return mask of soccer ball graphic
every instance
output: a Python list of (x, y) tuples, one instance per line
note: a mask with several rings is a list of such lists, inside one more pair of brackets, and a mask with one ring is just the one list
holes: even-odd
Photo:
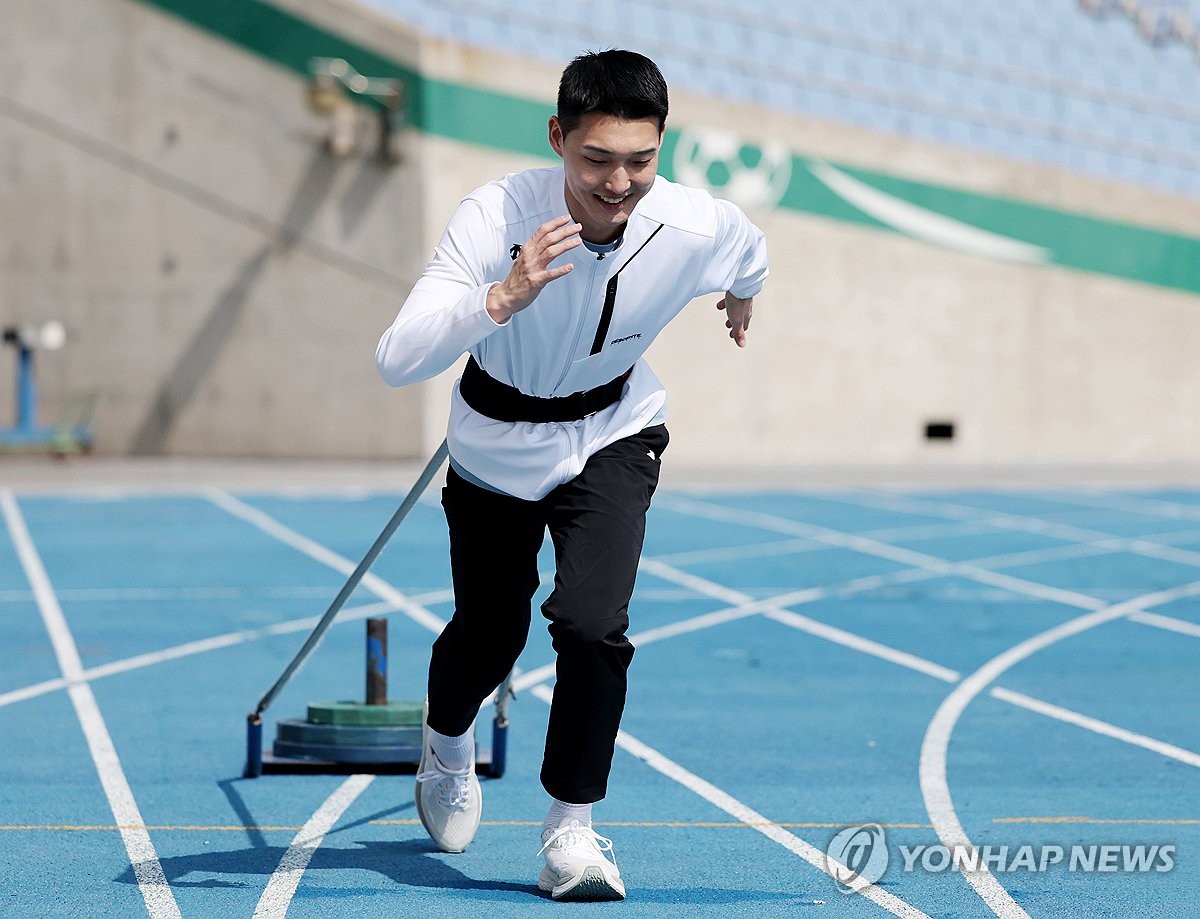
[(791, 153), (783, 144), (769, 143), (760, 148), (745, 142), (734, 133), (718, 129), (693, 129), (681, 131), (673, 158), (674, 172), (677, 180), (683, 184), (706, 188), (716, 196), (728, 199), (746, 209), (766, 209), (776, 206), (787, 189), (791, 176)]

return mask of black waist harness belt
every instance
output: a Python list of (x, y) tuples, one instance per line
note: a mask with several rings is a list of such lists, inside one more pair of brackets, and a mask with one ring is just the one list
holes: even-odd
[(472, 356), (468, 361), (460, 382), (460, 392), (467, 405), (477, 412), (495, 420), (507, 422), (565, 422), (576, 421), (610, 406), (620, 399), (624, 384), (630, 375), (632, 368), (613, 380), (592, 389), (561, 397), (539, 397), (528, 395), (513, 387), (494, 379), (483, 370)]

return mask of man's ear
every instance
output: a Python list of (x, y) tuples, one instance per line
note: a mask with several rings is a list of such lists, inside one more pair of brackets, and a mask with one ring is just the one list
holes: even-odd
[(551, 116), (548, 125), (548, 134), (549, 142), (552, 148), (560, 157), (564, 157), (564, 136), (561, 125), (557, 116)]

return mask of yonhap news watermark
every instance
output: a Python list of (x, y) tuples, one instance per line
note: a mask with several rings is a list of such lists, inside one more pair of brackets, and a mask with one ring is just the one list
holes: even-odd
[(878, 882), (890, 868), (904, 873), (956, 871), (966, 873), (987, 871), (994, 874), (1041, 873), (1056, 870), (1084, 873), (1167, 873), (1176, 866), (1178, 849), (1174, 843), (1077, 843), (1069, 845), (1038, 843), (971, 845), (915, 844), (890, 847), (883, 827), (877, 824), (846, 826), (834, 836), (826, 850), (826, 869), (844, 894)]

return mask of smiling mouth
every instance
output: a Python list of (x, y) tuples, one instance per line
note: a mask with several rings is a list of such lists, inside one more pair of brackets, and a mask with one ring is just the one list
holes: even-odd
[(620, 205), (628, 196), (627, 194), (618, 197), (612, 198), (601, 195), (596, 195), (601, 201), (609, 205)]

